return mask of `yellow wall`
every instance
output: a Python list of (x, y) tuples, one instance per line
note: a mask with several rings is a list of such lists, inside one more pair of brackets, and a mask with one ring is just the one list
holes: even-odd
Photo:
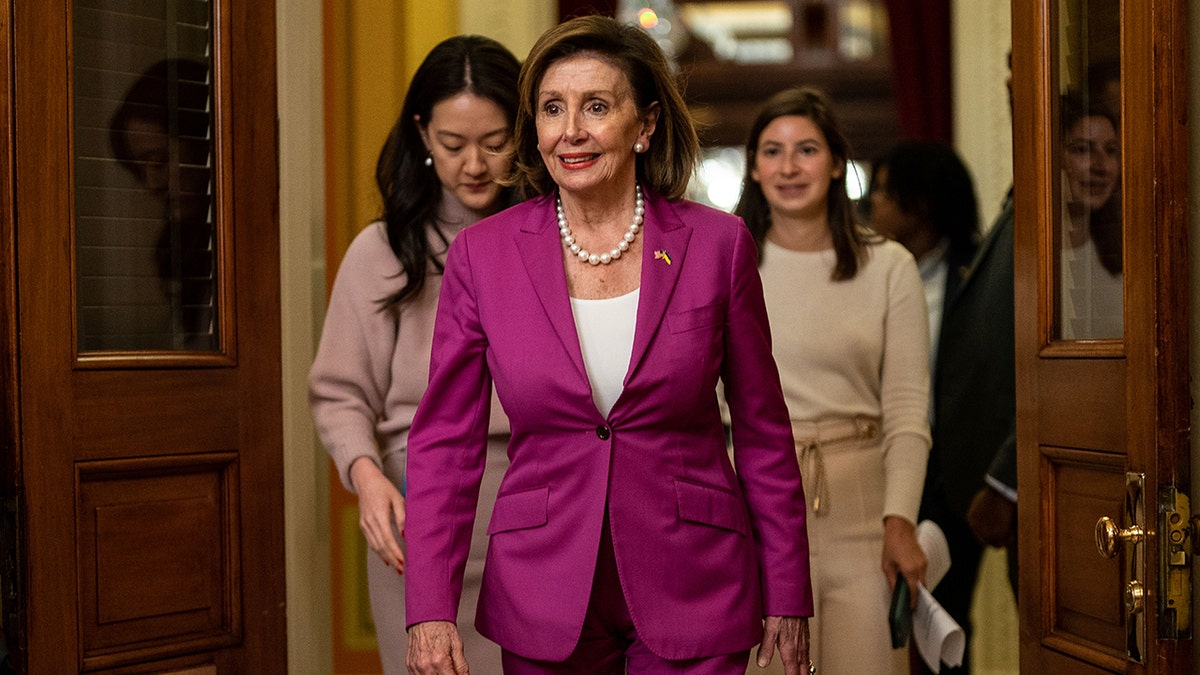
[(325, 62), (328, 236), (326, 241), (328, 270), (334, 271), (350, 241), (359, 230), (380, 213), (381, 204), (374, 186), (374, 165), (380, 148), (400, 108), (406, 85), (422, 59), (434, 45), (458, 31), (458, 4), (453, 0), (398, 1), (392, 0), (325, 0)]

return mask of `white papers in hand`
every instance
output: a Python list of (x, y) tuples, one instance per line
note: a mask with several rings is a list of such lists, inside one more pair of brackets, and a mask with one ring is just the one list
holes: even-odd
[(932, 591), (945, 575), (950, 567), (951, 561), (947, 540), (943, 532), (937, 524), (930, 520), (922, 520), (916, 528), (916, 537), (919, 545), (927, 557), (926, 580), (926, 587)]
[(917, 605), (913, 615), (913, 628), (912, 637), (924, 662), (935, 673), (939, 673), (942, 661), (952, 667), (961, 665), (965, 647), (965, 636), (962, 629), (948, 613), (934, 598), (928, 589), (934, 588), (946, 574), (951, 564), (947, 540), (943, 532), (937, 524), (929, 520), (924, 520), (917, 525), (916, 532), (917, 540), (927, 559), (926, 577), (928, 586), (920, 585)]
[(937, 602), (923, 584), (919, 589), (918, 603), (913, 615), (913, 639), (924, 662), (935, 673), (939, 673), (942, 661), (952, 667), (961, 665), (965, 647), (965, 636), (962, 629), (941, 605)]

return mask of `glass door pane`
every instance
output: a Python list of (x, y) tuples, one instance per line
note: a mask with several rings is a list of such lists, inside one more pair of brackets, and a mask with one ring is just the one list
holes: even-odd
[(1069, 340), (1094, 339), (1120, 339), (1123, 335), (1123, 271), (1122, 236), (1120, 12), (1118, 0), (1061, 0), (1059, 4), (1057, 149), (1059, 222), (1055, 232), (1057, 291), (1055, 326), (1057, 338)]
[(214, 125), (211, 3), (204, 0), (74, 0), (73, 5), (73, 67), (75, 183), (76, 326), (79, 352), (149, 350), (213, 351), (218, 349), (217, 264), (215, 237)]

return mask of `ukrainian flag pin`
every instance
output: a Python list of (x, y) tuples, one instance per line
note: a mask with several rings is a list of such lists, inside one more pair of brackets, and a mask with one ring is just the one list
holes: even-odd
[(656, 260), (660, 259), (665, 261), (667, 265), (672, 265), (672, 260), (668, 253), (664, 250), (658, 250), (654, 252), (654, 257)]

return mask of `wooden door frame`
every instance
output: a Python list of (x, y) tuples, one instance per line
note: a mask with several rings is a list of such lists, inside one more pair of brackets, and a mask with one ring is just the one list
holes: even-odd
[[(1128, 468), (1146, 473), (1148, 509), (1156, 502), (1159, 486), (1174, 485), (1186, 493), (1189, 488), (1189, 320), (1187, 74), (1187, 3), (1181, 0), (1126, 1), (1122, 14), (1122, 167), (1153, 167), (1152, 172), (1123, 170), (1126, 274), (1126, 298), (1155, 298), (1153, 303), (1125, 302), (1126, 326), (1154, 325), (1152, 333), (1128, 332), (1114, 355), (1126, 360), (1126, 401), (1142, 403), (1127, 418)], [(1053, 191), (1053, 101), (1058, 92), (1050, 70), (1056, 57), (1052, 1), (1013, 4), (1014, 161), (1016, 302), (1019, 307), (1037, 307), (1037, 323), (1017, 321), (1017, 355), (1019, 484), (1040, 485), (1036, 361), (1049, 351), (1064, 356), (1095, 354), (1093, 347), (1052, 344), (1050, 328), (1051, 299), (1039, 293), (1039, 284), (1048, 288), (1053, 270), (1047, 262), (1053, 249), (1049, 228), (1039, 233), (1039, 223), (1057, 222), (1058, 213)], [(1042, 537), (1047, 528), (1037, 499), (1019, 501), (1019, 530), (1033, 539), (1020, 548), (1021, 671), (1036, 672), (1042, 667), (1036, 659), (1048, 621), (1041, 547), (1052, 544)], [(1147, 672), (1191, 672), (1192, 640), (1157, 640), (1157, 569), (1147, 564)], [(1147, 550), (1156, 551), (1156, 536), (1150, 534)]]
[[(15, 138), (22, 120), (28, 129), (66, 130), (70, 121), (70, 92), (56, 90), (45, 96), (16, 95), (63, 83), (69, 64), (68, 0), (0, 0), (4, 13), (0, 20), (0, 81), (7, 105), (0, 114), (0, 263), (0, 466), (5, 496), (38, 497), (38, 503), (20, 513), (22, 541), (16, 560), (25, 614), (17, 617), (19, 660), (32, 671), (70, 672), (79, 669), (78, 583), (75, 530), (77, 503), (42, 498), (72, 476), (71, 458), (54, 453), (53, 433), (73, 435), (63, 391), (71, 391), (72, 371), (80, 372), (72, 330), (59, 330), (75, 307), (69, 286), (32, 257), (18, 260), (19, 250), (71, 254), (70, 200), (57, 197), (70, 189), (62, 182), (73, 174), (65, 132)], [(191, 364), (182, 359), (164, 369), (184, 382), (198, 378), (205, 365), (224, 382), (234, 379), (232, 368), (236, 357), (237, 384), (228, 388), (228, 407), (238, 410), (238, 420), (227, 420), (230, 442), (214, 451), (243, 450), (237, 457), (238, 538), (245, 544), (228, 564), (239, 566), (242, 583), (233, 590), (245, 611), (236, 621), (230, 650), (183, 654), (169, 664), (171, 670), (195, 665), (248, 672), (279, 672), (287, 669), (280, 352), (278, 154), (276, 102), (276, 30), (274, 2), (249, 3), (221, 0), (213, 3), (230, 48), (215, 66), (227, 73), (235, 139), (225, 159), (232, 175), (222, 199), (231, 200), (232, 235), (229, 280), (240, 296), (225, 306), (231, 321), (227, 364)], [(18, 312), (43, 318), (52, 313), (53, 335), (32, 335), (22, 346), (18, 327), (31, 331)], [(188, 388), (168, 392), (177, 407), (188, 405)], [(17, 200), (18, 189), (26, 198), (40, 189), (54, 190), (54, 198)], [(115, 371), (92, 368), (88, 378), (111, 379)], [(47, 349), (30, 359), (30, 346), (54, 338)], [(28, 459), (45, 450), (41, 464), (20, 461), (26, 446)], [(73, 607), (70, 611), (46, 611), (47, 606)], [(47, 409), (42, 400), (55, 400), (59, 407)], [(91, 391), (89, 402), (104, 400)], [(33, 550), (50, 553), (33, 558)]]
[[(10, 651), (20, 653), (25, 638), (19, 630), (23, 624), (23, 607), (7, 599), (24, 597), (23, 578), (18, 567), (10, 567), (23, 547), (18, 540), (21, 498), (20, 472), (17, 364), (18, 338), (16, 315), (16, 264), (14, 216), (15, 194), (13, 180), (13, 110), (11, 104), (0, 107), (0, 497), (4, 498), (0, 506), (0, 622), (5, 628), (5, 638)], [(0, 0), (0, 89), (5, 95), (0, 100), (11, 102), (13, 90), (12, 73), (12, 0)]]

